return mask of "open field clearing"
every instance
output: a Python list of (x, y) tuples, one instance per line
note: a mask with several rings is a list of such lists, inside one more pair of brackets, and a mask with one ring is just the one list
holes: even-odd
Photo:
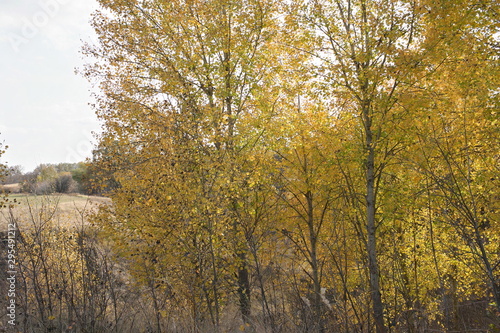
[(64, 226), (80, 225), (86, 222), (86, 214), (97, 208), (100, 204), (110, 204), (111, 200), (105, 197), (89, 196), (74, 194), (33, 195), (21, 194), (13, 194), (9, 195), (9, 202), (14, 202), (11, 208), (4, 208), (0, 209), (0, 231), (5, 231), (7, 228), (7, 223), (11, 211), (20, 227), (27, 226), (33, 222), (32, 215), (39, 217), (42, 212), (47, 215), (53, 215), (53, 220), (57, 224)]
[(3, 191), (9, 193), (20, 193), (21, 187), (19, 183), (14, 183), (16, 184), (12, 184), (0, 185), (0, 191)]

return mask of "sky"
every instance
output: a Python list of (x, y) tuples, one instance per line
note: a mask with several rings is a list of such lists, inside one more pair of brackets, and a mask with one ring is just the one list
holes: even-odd
[(8, 146), (7, 152), (0, 158), (0, 162), (10, 166), (21, 165), (26, 173), (42, 163), (80, 162), (91, 156), (94, 139), (92, 132), (99, 132), (100, 125), (92, 109), (89, 105), (92, 101), (89, 83), (80, 75), (75, 74), (75, 69), (92, 60), (86, 59), (80, 52), (83, 42), (95, 43), (95, 36), (89, 22), (92, 12), (99, 8), (94, 0), (0, 0), (0, 142)]

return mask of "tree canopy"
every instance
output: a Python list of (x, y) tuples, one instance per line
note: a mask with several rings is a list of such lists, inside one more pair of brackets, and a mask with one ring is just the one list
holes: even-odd
[(223, 331), (230, 315), (238, 314), (243, 328), (277, 333), (286, 330), (317, 332), (421, 332), (428, 329), (449, 330), (499, 328), (500, 303), (499, 180), (499, 5), (496, 1), (360, 0), (292, 0), (287, 2), (252, 0), (197, 0), (181, 1), (99, 0), (101, 7), (91, 20), (99, 38), (97, 45), (86, 45), (84, 51), (96, 60), (85, 68), (84, 75), (99, 86), (95, 109), (105, 128), (94, 153), (93, 164), (112, 184), (113, 208), (103, 208), (94, 218), (114, 244), (115, 251), (126, 261), (133, 279), (148, 290), (155, 312), (155, 328), (157, 332), (173, 330), (184, 317), (198, 331)]

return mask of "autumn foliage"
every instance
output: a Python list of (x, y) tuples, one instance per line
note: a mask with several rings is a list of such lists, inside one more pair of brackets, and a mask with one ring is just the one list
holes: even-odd
[(145, 294), (144, 301), (151, 310), (151, 329), (157, 332), (361, 332), (498, 331), (500, 311), (499, 128), (499, 6), (496, 1), (316, 0), (269, 1), (253, 0), (198, 0), (182, 1), (100, 0), (101, 8), (91, 19), (100, 40), (83, 48), (94, 59), (83, 72), (99, 89), (94, 107), (104, 127), (92, 164), (112, 189), (113, 206), (102, 209), (92, 218), (134, 282)]

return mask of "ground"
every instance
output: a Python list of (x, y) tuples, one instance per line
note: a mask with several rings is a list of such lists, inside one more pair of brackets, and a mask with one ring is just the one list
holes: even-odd
[(19, 227), (27, 226), (32, 223), (34, 217), (39, 216), (40, 212), (50, 213), (54, 213), (54, 220), (65, 225), (78, 225), (85, 222), (85, 213), (95, 209), (99, 204), (110, 204), (110, 199), (104, 197), (88, 196), (77, 194), (62, 194), (42, 195), (20, 194), (11, 194), (8, 198), (12, 204), (10, 209), (6, 208), (0, 209), (0, 232), (7, 230), (7, 222), (10, 218), (11, 213), (16, 219)]

